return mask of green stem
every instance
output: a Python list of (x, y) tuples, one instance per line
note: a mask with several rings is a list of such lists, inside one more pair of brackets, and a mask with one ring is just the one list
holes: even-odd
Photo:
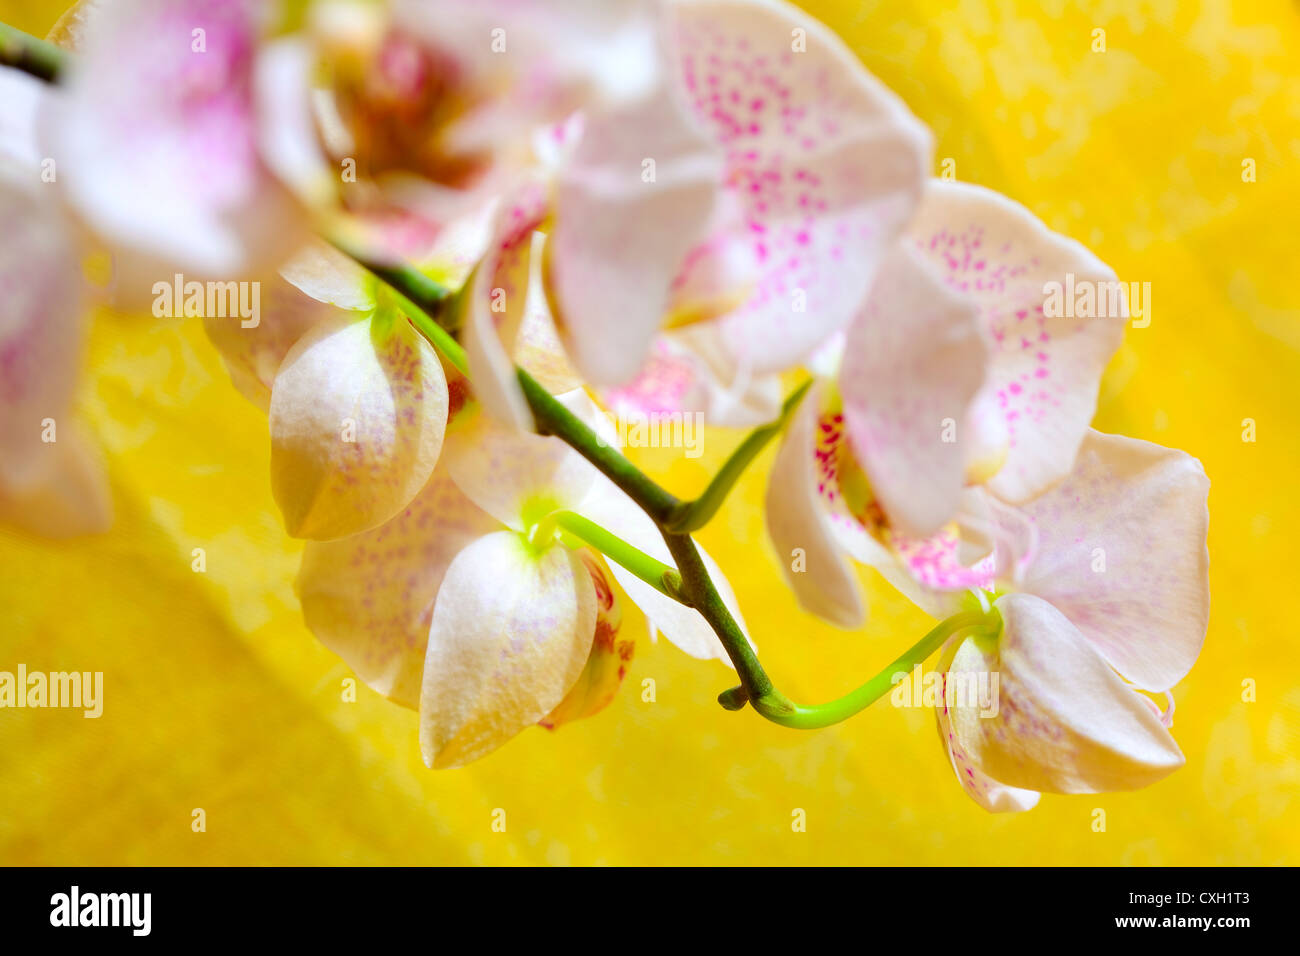
[(431, 278), (409, 264), (385, 262), (374, 259), (348, 239), (340, 235), (332, 235), (326, 238), (334, 247), (357, 262), (407, 299), (448, 332), (454, 332), (457, 328), (452, 320), (454, 311), (446, 306), (456, 297), (455, 291)]
[(600, 525), (573, 511), (558, 511), (547, 517), (557, 527), (591, 546), (665, 595), (675, 600), (682, 601), (681, 578), (676, 570), (641, 551)]
[(590, 462), (624, 492), (653, 519), (661, 525), (680, 504), (679, 500), (643, 473), (615, 448), (602, 440), (595, 432), (548, 392), (525, 370), (517, 368), (517, 377), (534, 417), (538, 432), (558, 437)]
[[(909, 672), (942, 646), (948, 638), (964, 630), (992, 625), (992, 617), (981, 610), (961, 611), (942, 621), (919, 641), (860, 687), (837, 699), (823, 704), (806, 707), (794, 704), (778, 694), (757, 697), (750, 695), (754, 709), (773, 722), (795, 729), (820, 729), (840, 722), (858, 713), (889, 693), (895, 682), (895, 674)], [(723, 706), (735, 701), (734, 693)]]
[(789, 419), (811, 386), (813, 381), (809, 380), (801, 384), (785, 401), (780, 416), (774, 421), (754, 429), (732, 453), (700, 496), (692, 501), (681, 503), (665, 524), (673, 532), (692, 532), (705, 526), (717, 512), (747, 467), (769, 442), (783, 432)]
[[(717, 590), (693, 540), (689, 535), (664, 531), (663, 536), (680, 573), (682, 584), (681, 589), (685, 602), (703, 616), (718, 637), (737, 671), (744, 694), (748, 699), (755, 700), (766, 697), (783, 699), (762, 667), (752, 647)], [(742, 699), (738, 705), (728, 709), (737, 709), (744, 704)], [(728, 701), (720, 699), (723, 706), (728, 706)]]
[(59, 78), (67, 59), (64, 51), (55, 45), (0, 22), (0, 65), (18, 69), (46, 82), (55, 82)]

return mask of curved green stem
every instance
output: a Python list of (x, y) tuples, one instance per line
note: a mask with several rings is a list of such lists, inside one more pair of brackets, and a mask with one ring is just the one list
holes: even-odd
[(18, 69), (46, 82), (56, 82), (66, 63), (66, 53), (55, 45), (0, 22), (0, 65)]
[(754, 709), (773, 722), (795, 729), (820, 729), (840, 722), (858, 713), (889, 693), (895, 682), (895, 674), (909, 672), (942, 646), (948, 638), (964, 630), (992, 625), (991, 615), (979, 610), (960, 612), (942, 621), (919, 641), (861, 686), (840, 698), (820, 705), (804, 706), (794, 704), (777, 692), (750, 698)]
[(594, 548), (663, 594), (679, 602), (683, 601), (681, 577), (675, 569), (661, 562), (618, 537), (602, 526), (577, 513), (570, 511), (558, 511), (543, 519)]
[(772, 422), (755, 428), (732, 453), (700, 496), (694, 500), (681, 503), (665, 524), (670, 531), (686, 533), (701, 529), (715, 515), (746, 468), (768, 443), (783, 432), (789, 419), (811, 386), (812, 380), (803, 382), (785, 401), (780, 416)]

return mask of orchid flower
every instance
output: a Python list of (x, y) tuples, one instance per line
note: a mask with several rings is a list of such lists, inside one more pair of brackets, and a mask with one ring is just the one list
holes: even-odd
[(272, 269), (306, 239), (306, 224), (290, 192), (275, 178), (258, 149), (259, 104), (254, 82), (262, 37), (271, 26), (268, 15), (275, 7), (244, 0), (119, 0), (94, 7), (61, 83), (63, 94), (42, 124), (42, 145), (56, 161), (70, 209), (115, 256), (117, 293), (127, 303), (145, 303), (156, 279), (180, 271), (195, 279), (257, 278)]
[[(768, 495), (769, 529), (781, 555), (804, 547), (811, 574), (786, 573), (804, 607), (842, 626), (857, 626), (865, 614), (845, 552), (881, 570), (907, 592), (916, 590), (893, 567), (901, 557), (914, 580), (925, 586), (966, 588), (979, 577), (970, 567), (993, 547), (985, 532), (1009, 512), (1003, 502), (1021, 502), (1039, 493), (1068, 473), (1093, 413), (1102, 370), (1120, 342), (1127, 313), (1122, 300), (1095, 313), (1055, 315), (1044, 308), (1051, 283), (1113, 288), (1114, 274), (1082, 246), (1052, 232), (1022, 207), (980, 186), (932, 182), (914, 220), (843, 338), (837, 376), (806, 401), (779, 454)], [(985, 551), (971, 550), (982, 539)]]
[(1022, 574), (1006, 567), (989, 590), (1001, 622), (1000, 633), (953, 637), (945, 649), (942, 667), (948, 677), (972, 672), (1000, 674), (997, 715), (983, 718), (973, 708), (941, 706), (937, 711), (940, 732), (962, 785), (981, 806), (994, 811), (1027, 809), (1036, 803), (1038, 791), (1073, 793), (1136, 789), (1161, 778), (1184, 762), (1155, 704), (1132, 688), (1167, 693), (1193, 666), (1205, 637), (1209, 615), (1207, 479), (1199, 462), (1184, 453), (1127, 437), (1089, 432), (1070, 476), (1023, 508), (1038, 531), (1038, 551)]
[(0, 315), (0, 520), (46, 536), (65, 536), (105, 530), (111, 520), (111, 504), (101, 462), (72, 419), (73, 398), (81, 367), (86, 318), (78, 246), (54, 199), (54, 185), (44, 181), (35, 132), (39, 115), (48, 107), (50, 95), (40, 83), (23, 74), (0, 67), (0, 220), (6, 224), (0, 236), (0, 296), (5, 303)]
[[(930, 135), (893, 93), (871, 75), (841, 40), (805, 12), (783, 2), (683, 0), (670, 6), (677, 69), (694, 116), (725, 158), (724, 191), (703, 239), (692, 248), (674, 278), (669, 309), (648, 350), (634, 351), (599, 325), (604, 312), (575, 313), (566, 300), (561, 324), (571, 350), (595, 383), (608, 386), (603, 398), (618, 411), (703, 411), (713, 424), (749, 425), (773, 418), (781, 400), (776, 374), (809, 358), (826, 339), (843, 329), (859, 309), (894, 240), (915, 210), (930, 161)], [(629, 376), (628, 352), (637, 363), (636, 378)]]
[[(619, 533), (632, 545), (657, 557), (654, 525), (611, 483), (558, 439), (519, 432), (469, 405), (449, 429), (441, 462), (428, 484), (403, 512), (377, 529), (338, 540), (308, 544), (297, 584), (308, 626), (370, 686), (401, 704), (421, 710), (421, 741), (430, 766), (458, 766), (497, 748), (531, 723), (553, 727), (596, 711), (613, 696), (631, 654), (632, 641), (616, 637), (621, 617), (610, 581), (611, 574), (656, 627), (689, 654), (725, 659), (725, 653), (704, 621), (617, 564), (607, 564), (588, 547), (568, 548), (548, 516), (569, 509)], [(602, 417), (580, 389), (560, 399), (598, 428)], [(734, 611), (734, 597), (721, 578), (724, 595)]]

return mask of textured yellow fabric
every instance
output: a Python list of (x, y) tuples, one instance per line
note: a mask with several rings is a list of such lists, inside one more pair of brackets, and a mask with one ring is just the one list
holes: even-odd
[[(302, 547), (283, 534), (270, 494), (266, 420), (231, 387), (198, 324), (99, 315), (80, 407), (109, 456), (118, 522), (107, 536), (55, 545), (0, 531), (0, 669), (105, 671), (105, 716), (91, 721), (72, 711), (0, 710), (0, 862), (48, 864), (413, 863), (908, 863), (1263, 864), (1300, 862), (1294, 803), (1300, 779), (1300, 656), (1296, 652), (1297, 429), (1300, 329), (1294, 246), (1300, 201), (1300, 10), (1289, 2), (863, 2), (810, 3), (937, 134), (937, 164), (950, 157), (958, 177), (1002, 190), (1092, 248), (1126, 280), (1152, 283), (1152, 324), (1131, 331), (1104, 379), (1097, 426), (1190, 450), (1211, 476), (1212, 621), (1205, 652), (1177, 693), (1174, 734), (1188, 757), (1184, 770), (1138, 794), (1046, 798), (1031, 814), (987, 816), (960, 791), (927, 712), (879, 705), (845, 725), (813, 734), (789, 731), (714, 704), (729, 671), (639, 639), (627, 686), (603, 715), (550, 732), (534, 729), (467, 770), (428, 772), (419, 761), (415, 717), (362, 688), (354, 704), (341, 699), (347, 669), (306, 632), (290, 586)], [(782, 585), (760, 512), (767, 454), (702, 539), (729, 572), (769, 670), (790, 697), (811, 702), (839, 694), (881, 666), (926, 629), (927, 619), (867, 572), (872, 619), (862, 633), (841, 633), (801, 615)], [(642, 457), (673, 490), (698, 490), (735, 438), (709, 432), (702, 460), (662, 451)], [(42, 35), (59, 13), (56, 5), (2, 1), (0, 18)], [(193, 548), (206, 549), (206, 573), (191, 570)], [(193, 809), (206, 810), (206, 832), (192, 832)], [(1243, 419), (1255, 421), (1258, 441), (1243, 442)], [(1254, 159), (1257, 182), (1243, 182), (1243, 159)], [(795, 808), (806, 811), (806, 833), (791, 829)], [(1256, 681), (1257, 701), (1242, 701), (1245, 680)], [(645, 680), (655, 681), (655, 703), (642, 701)], [(1105, 52), (1093, 52), (1096, 28), (1105, 30)], [(505, 832), (493, 832), (494, 810), (504, 810)], [(629, 611), (624, 634), (643, 626)]]

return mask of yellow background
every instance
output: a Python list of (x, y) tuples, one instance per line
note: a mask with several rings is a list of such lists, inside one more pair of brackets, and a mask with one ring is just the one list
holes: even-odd
[[(1187, 767), (1142, 793), (1045, 798), (1037, 810), (1020, 816), (988, 816), (962, 793), (940, 748), (931, 713), (879, 705), (843, 726), (816, 733), (788, 731), (713, 703), (729, 672), (640, 639), (627, 688), (605, 713), (552, 734), (537, 728), (468, 770), (428, 772), (419, 760), (415, 716), (362, 689), (355, 704), (340, 700), (347, 669), (306, 632), (290, 586), (302, 546), (283, 535), (269, 492), (266, 419), (234, 391), (196, 322), (166, 324), (105, 314), (97, 321), (81, 407), (109, 455), (118, 519), (108, 536), (54, 545), (0, 531), (0, 669), (105, 671), (105, 715), (95, 722), (70, 711), (0, 711), (0, 862), (48, 864), (419, 863), (904, 863), (1267, 864), (1300, 862), (1295, 792), (1300, 781), (1300, 656), (1296, 652), (1298, 518), (1295, 405), (1300, 374), (1300, 316), (1295, 247), (1300, 149), (1300, 11), (1290, 2), (899, 2), (810, 3), (937, 134), (937, 158), (955, 159), (957, 177), (1000, 189), (1094, 249), (1127, 280), (1152, 283), (1153, 322), (1129, 333), (1104, 380), (1097, 426), (1188, 449), (1210, 474), (1213, 616), (1201, 662), (1178, 689), (1175, 730)], [(873, 622), (861, 633), (841, 633), (801, 615), (782, 586), (760, 513), (765, 458), (702, 539), (729, 572), (769, 670), (789, 696), (810, 702), (836, 696), (881, 666), (926, 629), (928, 620), (876, 580), (869, 580)], [(681, 494), (698, 489), (734, 438), (711, 432), (702, 461), (659, 454), (655, 473)], [(4, 0), (0, 18), (42, 36), (58, 14), (57, 6)], [(194, 547), (207, 549), (207, 573), (190, 571)], [(191, 832), (191, 810), (206, 810), (207, 832)], [(791, 832), (793, 809), (807, 811), (807, 833)], [(639, 684), (656, 681), (657, 703), (642, 703)], [(493, 809), (506, 810), (507, 832), (491, 832)], [(1258, 442), (1242, 442), (1244, 418), (1257, 422)], [(1242, 182), (1245, 157), (1256, 160), (1258, 182)], [(1244, 679), (1257, 681), (1257, 703), (1242, 702)], [(1106, 809), (1106, 833), (1093, 832), (1094, 807)], [(1094, 28), (1105, 29), (1106, 52), (1091, 52)]]

